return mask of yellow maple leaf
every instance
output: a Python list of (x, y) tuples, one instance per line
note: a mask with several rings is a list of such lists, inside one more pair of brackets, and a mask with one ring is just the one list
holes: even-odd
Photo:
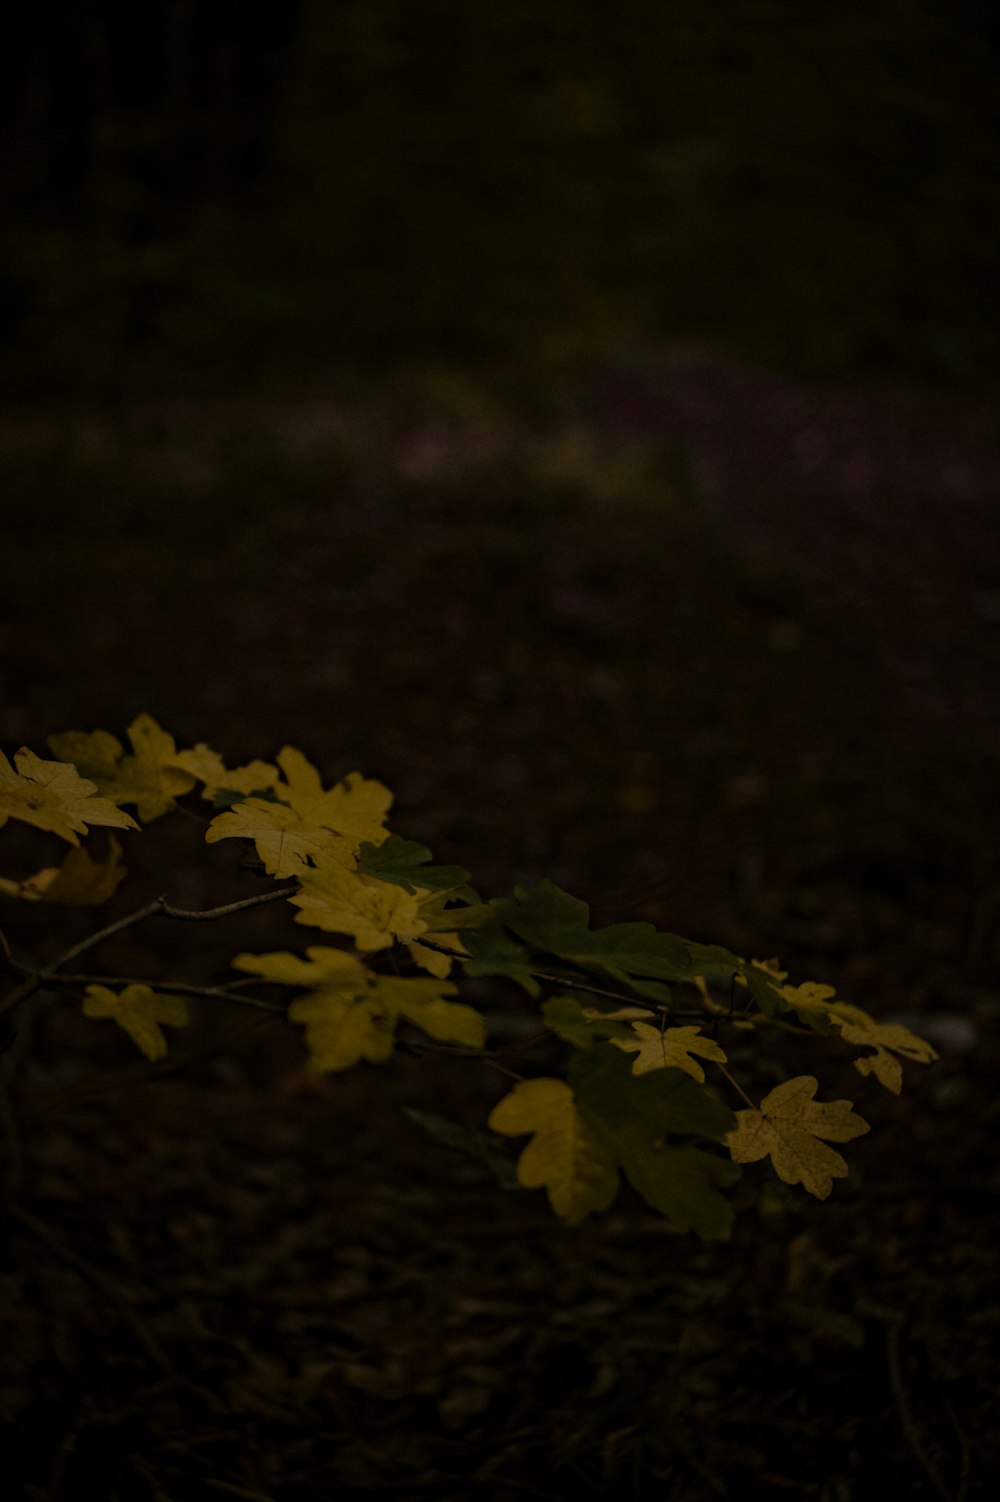
[(164, 1057), (168, 1047), (160, 1025), (184, 1026), (189, 1020), (187, 1002), (181, 997), (156, 993), (148, 986), (140, 983), (131, 983), (117, 994), (105, 985), (93, 984), (87, 986), (83, 1004), (84, 1015), (93, 1018), (109, 1018), (124, 1030), (149, 1060), (154, 1062)]
[(78, 906), (98, 906), (109, 900), (126, 874), (126, 869), (121, 864), (122, 846), (112, 835), (107, 860), (97, 861), (80, 845), (69, 850), (60, 866), (43, 868), (20, 882), (0, 877), (0, 893), (26, 900)]
[(202, 798), (213, 800), (218, 792), (241, 793), (246, 797), (272, 787), (277, 783), (279, 776), (277, 768), (272, 763), (256, 760), (235, 768), (227, 768), (220, 754), (202, 742), (194, 747), (177, 753), (174, 764), (203, 784)]
[(634, 1075), (641, 1075), (663, 1068), (678, 1068), (700, 1082), (705, 1080), (704, 1070), (693, 1055), (717, 1062), (726, 1062), (726, 1054), (715, 1041), (702, 1035), (698, 1026), (673, 1027), (663, 1030), (645, 1021), (632, 1021), (631, 1025), (637, 1036), (636, 1040), (616, 1038), (611, 1039), (612, 1044), (624, 1052), (637, 1054), (631, 1069)]
[(831, 1003), (836, 993), (834, 987), (814, 982), (807, 982), (797, 986), (782, 985), (776, 988), (788, 1008), (795, 1011), (802, 1022), (811, 1027), (821, 1030), (825, 1028), (829, 1021), (831, 1010)]
[(212, 821), (205, 835), (208, 842), (237, 837), (252, 839), (268, 873), (278, 877), (299, 875), (311, 864), (334, 864), (353, 869), (362, 843), (382, 844), (388, 834), (383, 823), (393, 795), (380, 783), (353, 772), (330, 790), (324, 790), (318, 772), (298, 749), (286, 745), (276, 758), (284, 776), (271, 784), (277, 802), (251, 796)]
[[(419, 939), (403, 939), (405, 946), (415, 964), (437, 978), (445, 978), (450, 974), (454, 957), (467, 955), (457, 933), (428, 932), (424, 938), (440, 948), (428, 948), (428, 942), (423, 942)], [(451, 955), (440, 951), (445, 948), (452, 950)]]
[(14, 767), (0, 751), (0, 828), (12, 817), (55, 834), (75, 845), (79, 844), (78, 833), (85, 832), (90, 825), (137, 828), (135, 821), (106, 798), (98, 796), (95, 782), (80, 776), (75, 766), (59, 761), (44, 761), (26, 747), (15, 753)]
[(553, 1211), (573, 1226), (592, 1211), (606, 1209), (615, 1197), (618, 1185), (618, 1171), (615, 1159), (591, 1128), (576, 1105), (572, 1089), (563, 1081), (551, 1077), (522, 1081), (495, 1106), (488, 1120), (488, 1127), (499, 1133), (514, 1136), (532, 1133), (532, 1140), (520, 1155), (517, 1167), (519, 1183), (528, 1188), (545, 1187)]
[(305, 1025), (307, 1046), (309, 1053), (309, 1072), (313, 1074), (339, 1072), (352, 1067), (362, 1060), (374, 1063), (384, 1062), (393, 1052), (395, 1040), (395, 1019), (388, 1010), (380, 1006), (366, 988), (364, 992), (338, 991), (316, 991), (294, 1001), (287, 1010), (289, 1018)]
[(148, 822), (172, 810), (176, 799), (192, 789), (195, 777), (178, 765), (178, 755), (174, 739), (148, 714), (140, 714), (126, 730), (132, 747), (132, 754), (126, 754), (121, 743), (108, 732), (64, 732), (47, 738), (49, 747), (61, 759), (73, 763), (84, 776), (92, 779), (99, 792), (116, 804), (133, 804), (141, 821)]
[(295, 921), (351, 936), (359, 949), (371, 951), (389, 947), (399, 939), (412, 939), (426, 932), (426, 925), (420, 916), (418, 895), (406, 892), (401, 886), (361, 876), (345, 867), (326, 862), (314, 870), (310, 869), (301, 873), (302, 889), (289, 900), (300, 909)]
[(406, 977), (372, 974), (372, 993), (380, 1005), (388, 1008), (396, 1018), (406, 1020), (434, 1039), (474, 1048), (483, 1048), (486, 1038), (486, 1024), (482, 1014), (466, 1004), (448, 1000), (458, 990), (452, 983), (434, 978)]
[(387, 837), (384, 821), (392, 802), (392, 794), (383, 784), (354, 771), (328, 790), (324, 790), (319, 774), (302, 752), (288, 745), (278, 753), (277, 760), (285, 779), (274, 784), (276, 796), (299, 814), (304, 824), (317, 825), (349, 837), (359, 845), (365, 841), (378, 845)]
[(240, 953), (231, 962), (233, 967), (287, 985), (313, 989), (367, 987), (371, 972), (361, 961), (346, 951), (326, 946), (311, 946), (306, 949), (306, 958), (287, 951), (258, 954)]
[(378, 975), (345, 951), (320, 946), (308, 947), (305, 960), (289, 952), (238, 955), (233, 962), (235, 967), (285, 984), (310, 988), (308, 994), (293, 1001), (287, 1015), (305, 1026), (311, 1073), (337, 1072), (351, 1067), (363, 1059), (376, 1063), (386, 1060), (393, 1050), (397, 1023), (403, 1018), (438, 1040), (479, 1048), (485, 1043), (485, 1020), (473, 1008), (449, 1000), (457, 988), (446, 982)]
[(880, 1023), (860, 1008), (842, 1002), (830, 1008), (831, 1019), (845, 1041), (872, 1048), (875, 1053), (853, 1060), (855, 1069), (864, 1076), (873, 1074), (885, 1088), (898, 1095), (902, 1084), (902, 1065), (896, 1055), (915, 1062), (930, 1063), (940, 1057), (932, 1045), (901, 1025)]
[(213, 843), (229, 838), (251, 839), (268, 874), (280, 878), (302, 875), (316, 861), (338, 862), (346, 866), (356, 861), (358, 842), (323, 827), (306, 822), (295, 810), (284, 804), (251, 797), (213, 819), (206, 830), (206, 842)]
[(760, 1108), (736, 1112), (738, 1127), (725, 1138), (734, 1162), (740, 1164), (757, 1161), (769, 1155), (778, 1177), (788, 1184), (800, 1183), (813, 1195), (823, 1200), (831, 1193), (833, 1179), (847, 1176), (847, 1163), (827, 1142), (846, 1142), (869, 1131), (869, 1125), (853, 1111), (853, 1103), (845, 1099), (824, 1103), (813, 1100), (818, 1084), (815, 1077), (801, 1075), (778, 1086), (762, 1100)]

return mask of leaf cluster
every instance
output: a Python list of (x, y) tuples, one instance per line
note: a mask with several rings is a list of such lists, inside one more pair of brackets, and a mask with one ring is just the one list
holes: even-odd
[[(18, 976), (0, 1011), (12, 1011), (42, 986), (78, 996), (85, 1016), (115, 1023), (154, 1064), (168, 1053), (165, 1030), (189, 1022), (189, 998), (274, 1009), (301, 1028), (308, 1069), (319, 1075), (382, 1063), (400, 1049), (418, 1057), (432, 1051), (499, 1069), (512, 1086), (489, 1114), (487, 1130), (414, 1109), (410, 1116), (431, 1135), (488, 1163), (502, 1184), (544, 1189), (553, 1210), (571, 1226), (612, 1204), (624, 1180), (677, 1231), (722, 1240), (730, 1234), (734, 1211), (725, 1193), (747, 1165), (766, 1158), (779, 1178), (824, 1199), (849, 1169), (835, 1147), (869, 1131), (849, 1100), (817, 1101), (818, 1080), (810, 1074), (790, 1078), (756, 1101), (730, 1071), (726, 1037), (775, 1028), (860, 1049), (854, 1068), (898, 1094), (904, 1060), (929, 1064), (936, 1056), (930, 1045), (903, 1027), (884, 1024), (813, 981), (793, 987), (774, 961), (747, 960), (720, 946), (697, 944), (643, 922), (593, 928), (588, 905), (547, 880), (484, 902), (461, 867), (433, 865), (430, 850), (389, 830), (390, 790), (355, 771), (329, 785), (299, 749), (285, 745), (274, 759), (231, 767), (205, 743), (184, 750), (146, 713), (127, 729), (129, 749), (107, 730), (53, 735), (50, 761), (23, 747), (10, 763), (0, 752), (0, 827), (16, 819), (71, 845), (60, 866), (44, 866), (26, 878), (0, 877), (0, 900), (98, 908), (109, 902), (125, 875), (123, 842), (112, 835), (102, 856), (79, 844), (90, 829), (119, 829), (126, 840), (189, 797), (203, 807), (206, 843), (238, 841), (254, 850), (252, 880), (268, 889), (211, 910), (186, 910), (161, 898), (106, 925), (40, 969), (19, 961), (2, 935), (1, 961)], [(197, 985), (150, 977), (107, 978), (67, 972), (66, 964), (114, 933), (159, 914), (178, 919), (222, 919), (231, 912), (270, 900), (288, 903), (297, 923), (332, 937), (298, 952), (237, 953), (230, 962), (241, 978)], [(518, 986), (538, 1011), (538, 1035), (507, 1047), (489, 1047), (490, 1015), (475, 1001), (484, 981)], [(565, 1055), (561, 1074), (539, 1074), (526, 1061), (537, 1041), (546, 1039)], [(508, 1137), (528, 1139), (514, 1164), (503, 1148)]]

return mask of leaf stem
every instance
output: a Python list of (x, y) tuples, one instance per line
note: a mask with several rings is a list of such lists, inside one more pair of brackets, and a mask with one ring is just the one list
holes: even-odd
[(757, 1110), (755, 1104), (729, 1072), (721, 1063), (716, 1062), (716, 1066), (730, 1085), (743, 1100), (750, 1109)]

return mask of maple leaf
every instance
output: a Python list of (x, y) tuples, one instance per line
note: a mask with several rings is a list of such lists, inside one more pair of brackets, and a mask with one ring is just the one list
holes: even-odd
[(149, 1060), (154, 1062), (164, 1057), (168, 1048), (160, 1024), (183, 1026), (189, 1022), (188, 1005), (183, 998), (154, 992), (149, 986), (139, 983), (128, 984), (118, 995), (105, 985), (93, 984), (87, 986), (83, 1004), (84, 1015), (93, 1018), (109, 1018), (124, 1030)]
[[(450, 974), (454, 958), (466, 958), (468, 953), (459, 931), (476, 927), (492, 918), (492, 909), (477, 901), (449, 907), (447, 903), (457, 894), (456, 890), (446, 891), (435, 890), (425, 891), (415, 886), (412, 893), (418, 900), (418, 919), (424, 925), (418, 937), (399, 935), (414, 961), (419, 967), (440, 978)], [(472, 897), (471, 889), (461, 888)]]
[(178, 797), (191, 790), (195, 783), (195, 777), (178, 765), (178, 755), (174, 740), (149, 714), (140, 714), (127, 729), (133, 754), (126, 754), (121, 743), (109, 732), (66, 732), (48, 737), (49, 748), (60, 758), (73, 763), (83, 776), (92, 779), (99, 792), (116, 804), (133, 804), (141, 822), (148, 822), (172, 810)]
[(126, 869), (121, 864), (122, 846), (113, 835), (110, 839), (108, 858), (98, 862), (80, 845), (68, 851), (60, 866), (43, 868), (20, 882), (0, 878), (0, 893), (25, 900), (79, 906), (98, 906), (109, 900), (126, 874)]
[(274, 787), (279, 777), (278, 769), (271, 763), (257, 760), (232, 769), (226, 768), (222, 756), (204, 743), (198, 743), (194, 748), (177, 753), (174, 764), (203, 784), (202, 798), (218, 803), (228, 794), (228, 802), (240, 801), (256, 794), (260, 794)]
[[(693, 974), (690, 946), (674, 935), (658, 931), (647, 922), (618, 924), (591, 932), (589, 925), (589, 906), (546, 879), (532, 887), (516, 886), (513, 899), (495, 899), (492, 904), (503, 924), (520, 938), (537, 947), (587, 969), (600, 971), (633, 986), (635, 976), (662, 980), (690, 980)], [(664, 999), (658, 990), (656, 999)]]
[(231, 962), (233, 967), (286, 985), (314, 989), (366, 988), (371, 972), (360, 960), (345, 951), (327, 946), (311, 946), (306, 949), (306, 959), (287, 950), (262, 954), (239, 953)]
[(831, 1019), (845, 1041), (872, 1048), (875, 1053), (853, 1060), (854, 1068), (864, 1076), (874, 1075), (885, 1088), (898, 1095), (902, 1084), (902, 1066), (895, 1054), (914, 1062), (929, 1063), (940, 1057), (932, 1045), (901, 1025), (880, 1023), (860, 1008), (840, 1003), (831, 1008)]
[(532, 1133), (532, 1140), (518, 1158), (517, 1180), (526, 1188), (544, 1187), (554, 1211), (572, 1226), (593, 1211), (606, 1209), (614, 1199), (618, 1185), (618, 1172), (615, 1160), (576, 1105), (572, 1089), (562, 1079), (542, 1078), (521, 1082), (496, 1105), (488, 1119), (488, 1127), (501, 1134), (515, 1136)]
[(629, 1008), (613, 1013), (606, 1013), (593, 1008), (585, 1007), (573, 995), (563, 994), (546, 999), (542, 1011), (544, 1024), (566, 1041), (579, 1048), (590, 1048), (597, 1038), (629, 1038), (631, 1029), (621, 1017), (648, 1017), (648, 1009)]
[(390, 833), (379, 845), (366, 841), (360, 848), (358, 870), (384, 881), (397, 883), (410, 893), (418, 889), (425, 892), (452, 892), (458, 889), (466, 889), (469, 872), (459, 866), (434, 866), (426, 864), (431, 860), (431, 850), (420, 844)]
[(276, 758), (284, 776), (273, 783), (269, 798), (249, 797), (212, 821), (205, 835), (209, 842), (235, 837), (252, 839), (269, 875), (280, 877), (299, 875), (311, 863), (336, 863), (353, 869), (362, 843), (378, 844), (388, 836), (382, 825), (393, 795), (380, 783), (353, 772), (330, 790), (324, 790), (318, 772), (298, 749), (286, 745)]
[(698, 1082), (704, 1082), (704, 1070), (692, 1055), (718, 1062), (726, 1062), (726, 1054), (715, 1041), (702, 1035), (698, 1026), (685, 1026), (662, 1029), (644, 1021), (633, 1021), (631, 1025), (637, 1037), (629, 1040), (612, 1039), (613, 1044), (624, 1052), (637, 1054), (632, 1066), (632, 1073), (639, 1076), (661, 1068), (676, 1068), (685, 1072)]
[(427, 1112), (404, 1105), (403, 1112), (432, 1138), (457, 1151), (471, 1155), (486, 1164), (491, 1170), (502, 1188), (506, 1190), (517, 1190), (518, 1182), (515, 1163), (501, 1149), (493, 1136), (489, 1132), (435, 1113)]
[(670, 1143), (671, 1136), (699, 1136), (722, 1142), (737, 1120), (729, 1109), (687, 1075), (677, 1070), (658, 1070), (639, 1077), (632, 1074), (628, 1058), (607, 1043), (576, 1054), (570, 1066), (569, 1080), (580, 1110), (611, 1151), (631, 1184), (679, 1232), (693, 1231), (705, 1239), (728, 1239), (735, 1212), (720, 1191), (739, 1178), (739, 1170), (731, 1161), (688, 1142)]
[[(464, 940), (468, 958), (464, 963), (465, 973), (470, 977), (499, 976), (509, 979), (520, 986), (532, 997), (540, 995), (540, 986), (533, 973), (533, 963), (529, 948), (504, 930), (494, 915), (493, 921), (471, 931)], [(544, 965), (538, 964), (535, 968), (544, 969)]]
[(453, 984), (437, 980), (376, 975), (354, 956), (326, 946), (309, 946), (305, 959), (286, 951), (260, 955), (240, 954), (233, 961), (233, 967), (293, 986), (307, 988), (310, 993), (291, 1002), (288, 1017), (305, 1025), (311, 1071), (318, 1073), (342, 1071), (365, 1059), (373, 1063), (383, 1062), (393, 1051), (397, 1022), (407, 1020), (436, 1040), (482, 1048), (486, 1035), (484, 1018), (471, 1007), (447, 999), (457, 991)]
[(305, 822), (295, 810), (281, 803), (250, 797), (213, 819), (206, 830), (206, 842), (213, 843), (229, 838), (243, 838), (252, 840), (267, 873), (278, 878), (300, 876), (320, 861), (340, 862), (347, 867), (355, 859), (356, 845), (351, 839), (325, 828)]
[(90, 825), (137, 828), (135, 821), (104, 797), (96, 796), (97, 788), (94, 782), (80, 776), (75, 766), (63, 762), (42, 760), (26, 747), (15, 753), (14, 768), (0, 751), (0, 828), (12, 817), (54, 833), (74, 845), (79, 845), (78, 832), (85, 832)]
[(372, 992), (379, 1004), (389, 1008), (395, 1017), (408, 1021), (435, 1040), (473, 1048), (483, 1048), (486, 1038), (486, 1024), (482, 1014), (466, 1004), (447, 1000), (458, 991), (452, 983), (431, 978), (376, 975), (372, 979)]
[(738, 1128), (726, 1137), (735, 1163), (755, 1162), (769, 1155), (778, 1177), (788, 1184), (800, 1183), (813, 1195), (823, 1200), (829, 1196), (834, 1179), (847, 1176), (847, 1162), (826, 1143), (848, 1141), (869, 1132), (869, 1125), (853, 1111), (853, 1103), (845, 1099), (823, 1103), (813, 1100), (819, 1082), (812, 1076), (799, 1076), (776, 1087), (762, 1100), (760, 1108), (737, 1111)]
[(297, 922), (352, 936), (359, 949), (370, 951), (389, 947), (399, 939), (413, 939), (426, 932), (426, 925), (420, 915), (419, 898), (399, 886), (362, 877), (344, 867), (327, 863), (314, 870), (306, 870), (301, 873), (302, 889), (288, 900), (301, 909), (296, 916)]
[(285, 779), (273, 785), (276, 796), (299, 814), (304, 824), (317, 825), (351, 838), (358, 846), (364, 842), (379, 845), (387, 836), (383, 821), (392, 803), (392, 793), (379, 781), (364, 778), (359, 772), (352, 772), (329, 790), (324, 790), (319, 774), (302, 752), (287, 745), (279, 752), (277, 760)]
[(833, 986), (809, 982), (797, 986), (782, 985), (777, 988), (783, 1010), (793, 1010), (804, 1024), (821, 1033), (829, 1033), (832, 1004), (836, 992)]

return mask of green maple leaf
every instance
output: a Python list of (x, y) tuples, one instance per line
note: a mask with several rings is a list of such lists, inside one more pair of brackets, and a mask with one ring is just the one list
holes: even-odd
[(384, 881), (396, 883), (411, 893), (419, 889), (425, 892), (451, 892), (465, 888), (470, 873), (459, 866), (434, 866), (427, 864), (432, 858), (430, 849), (420, 844), (390, 833), (380, 844), (363, 843), (359, 852), (358, 870)]
[[(627, 1039), (632, 1033), (627, 1021), (621, 1019), (621, 1013), (604, 1013), (594, 1008), (584, 1006), (575, 996), (564, 994), (548, 998), (541, 1009), (545, 1025), (566, 1041), (579, 1048), (590, 1048), (597, 1039)], [(626, 1009), (637, 1017), (648, 1017), (648, 1010)]]
[(570, 1067), (569, 1080), (580, 1110), (608, 1147), (637, 1192), (679, 1232), (693, 1231), (705, 1239), (727, 1239), (735, 1213), (720, 1191), (740, 1177), (733, 1163), (692, 1143), (672, 1144), (670, 1136), (697, 1136), (722, 1141), (735, 1122), (733, 1112), (688, 1076), (676, 1070), (661, 1070), (638, 1077), (632, 1074), (628, 1059), (609, 1043), (575, 1055)]
[(468, 977), (497, 976), (507, 978), (522, 987), (532, 998), (540, 995), (540, 986), (533, 973), (534, 969), (545, 969), (544, 964), (532, 960), (530, 949), (503, 929), (494, 915), (492, 920), (466, 934), (463, 941), (468, 956), (462, 963)]
[(96, 782), (80, 776), (74, 765), (61, 761), (44, 761), (26, 747), (15, 753), (14, 767), (0, 751), (0, 828), (13, 818), (58, 835), (73, 845), (79, 845), (78, 835), (94, 825), (136, 829), (135, 821), (116, 807), (111, 800), (97, 795)]
[[(531, 945), (588, 970), (597, 970), (629, 985), (638, 977), (664, 981), (692, 980), (695, 974), (690, 946), (674, 935), (657, 931), (652, 924), (646, 922), (618, 924), (594, 931), (589, 930), (589, 905), (561, 890), (555, 883), (545, 880), (533, 887), (517, 886), (513, 899), (495, 899), (492, 905), (506, 928)], [(655, 999), (662, 999), (664, 994), (658, 991)]]
[(155, 1062), (163, 1058), (167, 1051), (167, 1044), (160, 1025), (183, 1026), (189, 1022), (187, 1003), (183, 998), (154, 992), (149, 986), (133, 982), (117, 994), (105, 985), (93, 984), (87, 986), (83, 1003), (84, 1014), (89, 1017), (110, 1019), (122, 1028), (150, 1061)]
[(829, 1196), (834, 1179), (847, 1176), (847, 1162), (826, 1143), (849, 1141), (869, 1131), (869, 1125), (853, 1111), (853, 1103), (845, 1099), (824, 1103), (813, 1100), (819, 1082), (812, 1076), (800, 1076), (780, 1084), (763, 1099), (759, 1108), (737, 1111), (737, 1128), (726, 1137), (735, 1163), (749, 1163), (769, 1156), (777, 1176), (789, 1184), (799, 1183), (820, 1200)]
[(178, 798), (195, 786), (195, 777), (180, 766), (174, 740), (149, 714), (140, 714), (127, 729), (133, 753), (127, 754), (118, 739), (106, 731), (61, 733), (48, 738), (48, 746), (60, 759), (73, 763), (83, 776), (92, 780), (101, 794), (116, 804), (133, 804), (141, 822), (148, 822), (172, 810)]
[(633, 1021), (631, 1025), (636, 1037), (629, 1040), (613, 1039), (614, 1045), (625, 1052), (637, 1054), (631, 1069), (634, 1075), (642, 1075), (658, 1069), (677, 1068), (687, 1073), (699, 1083), (705, 1080), (704, 1070), (692, 1055), (697, 1055), (715, 1062), (726, 1062), (726, 1054), (716, 1042), (702, 1035), (698, 1026), (671, 1027), (664, 1030), (645, 1021)]
[(487, 1124), (493, 1131), (512, 1136), (531, 1134), (533, 1138), (517, 1160), (518, 1181), (526, 1188), (544, 1187), (554, 1211), (571, 1225), (579, 1223), (590, 1212), (607, 1208), (617, 1193), (618, 1173), (614, 1158), (577, 1107), (570, 1087), (563, 1080), (543, 1078), (520, 1082), (492, 1111)]
[(495, 1139), (488, 1131), (440, 1115), (404, 1105), (403, 1112), (432, 1138), (457, 1151), (471, 1155), (487, 1165), (503, 1189), (514, 1190), (518, 1188), (516, 1165), (500, 1148)]

